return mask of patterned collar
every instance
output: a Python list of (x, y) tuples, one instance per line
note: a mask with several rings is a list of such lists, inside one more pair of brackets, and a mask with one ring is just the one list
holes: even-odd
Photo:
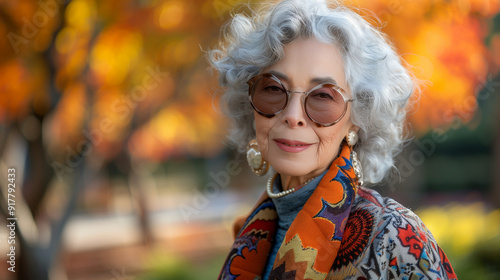
[[(357, 183), (351, 160), (351, 150), (348, 145), (343, 145), (339, 156), (332, 164), (289, 228), (279, 249), (269, 278), (290, 279), (325, 279), (333, 264), (339, 250), (345, 227), (357, 190)], [(274, 242), (278, 218), (275, 206), (271, 199), (265, 199), (251, 213), (238, 234), (229, 255), (224, 264), (219, 279), (260, 279), (265, 267), (270, 250)]]

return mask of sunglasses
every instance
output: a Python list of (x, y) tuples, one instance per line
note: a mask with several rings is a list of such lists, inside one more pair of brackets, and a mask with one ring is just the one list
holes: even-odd
[(287, 89), (277, 77), (269, 73), (264, 73), (253, 77), (248, 81), (250, 102), (255, 111), (264, 117), (271, 118), (283, 111), (289, 103), (291, 93), (300, 93), (305, 94), (304, 108), (308, 118), (320, 127), (326, 127), (331, 126), (339, 122), (343, 117), (347, 110), (347, 103), (354, 101), (345, 97), (346, 93), (343, 89), (334, 84), (326, 83), (316, 86), (307, 92), (291, 91)]

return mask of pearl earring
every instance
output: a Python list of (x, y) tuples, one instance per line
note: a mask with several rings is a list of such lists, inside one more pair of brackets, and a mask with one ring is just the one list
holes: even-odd
[(356, 132), (353, 130), (351, 130), (348, 134), (346, 138), (347, 142), (348, 145), (352, 147), (356, 144), (358, 140), (358, 136)]

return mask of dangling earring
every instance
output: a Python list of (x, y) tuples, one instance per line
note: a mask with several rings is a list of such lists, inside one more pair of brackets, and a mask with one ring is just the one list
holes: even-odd
[(357, 143), (358, 139), (358, 136), (356, 132), (352, 130), (347, 134), (346, 140), (347, 144), (351, 147), (351, 157), (354, 171), (358, 181), (359, 186), (363, 186), (363, 178), (361, 162), (359, 160), (357, 154), (354, 150), (353, 146)]
[(348, 134), (346, 138), (347, 142), (348, 145), (352, 147), (357, 143), (358, 137), (357, 133), (353, 130), (351, 130)]
[(263, 159), (260, 150), (259, 152), (257, 141), (254, 139), (249, 142), (249, 143), (247, 147), (247, 160), (249, 165), (251, 169), (256, 175), (261, 176), (265, 175), (268, 172), (269, 166), (268, 162)]

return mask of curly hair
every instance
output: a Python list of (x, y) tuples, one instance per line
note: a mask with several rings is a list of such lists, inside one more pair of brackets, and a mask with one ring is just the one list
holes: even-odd
[(249, 140), (255, 138), (254, 113), (248, 99), (248, 87), (246, 82), (261, 70), (276, 63), (284, 56), (283, 45), (288, 43), (299, 37), (309, 38), (313, 36), (320, 41), (337, 45), (344, 61), (346, 82), (354, 99), (351, 109), (351, 122), (360, 128), (358, 143), (355, 147), (362, 165), (365, 183), (374, 184), (382, 181), (390, 169), (394, 167), (394, 157), (401, 152), (405, 138), (404, 127), (409, 99), (417, 87), (416, 81), (385, 35), (356, 12), (336, 2), (328, 3), (323, 0), (284, 0), (259, 12), (252, 12), (251, 16), (237, 14), (226, 24), (224, 36), (218, 48), (213, 49), (208, 52), (209, 63), (219, 72), (219, 82), (225, 89), (221, 99), (223, 111), (234, 121), (229, 138), (240, 150), (244, 150)]

